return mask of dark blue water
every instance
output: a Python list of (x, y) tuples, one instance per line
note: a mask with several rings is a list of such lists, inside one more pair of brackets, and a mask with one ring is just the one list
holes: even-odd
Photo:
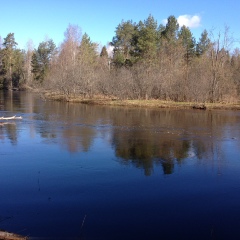
[(23, 116), (22, 120), (0, 121), (0, 229), (21, 234), (36, 239), (172, 239), (240, 239), (240, 111), (230, 111), (173, 110), (105, 107), (45, 101), (34, 94), (0, 92), (0, 116)]

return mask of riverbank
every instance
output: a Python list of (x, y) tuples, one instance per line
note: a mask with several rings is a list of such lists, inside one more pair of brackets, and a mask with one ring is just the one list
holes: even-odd
[(234, 104), (214, 103), (204, 103), (184, 102), (174, 102), (170, 101), (154, 100), (82, 100), (81, 103), (88, 104), (102, 105), (121, 106), (141, 107), (160, 108), (164, 108), (185, 109), (195, 109), (204, 110), (209, 109), (207, 110), (214, 109), (221, 109), (236, 110), (240, 110), (240, 104)]
[(120, 106), (137, 107), (158, 108), (162, 108), (185, 109), (195, 109), (204, 110), (208, 109), (209, 110), (213, 109), (232, 110), (240, 110), (240, 103), (207, 103), (185, 102), (178, 102), (158, 100), (124, 100), (105, 98), (99, 98), (87, 99), (75, 97), (67, 98), (65, 96), (57, 94), (49, 93), (44, 93), (43, 95), (45, 99), (47, 99), (59, 101), (65, 101), (73, 103), (79, 103), (93, 105), (99, 105)]

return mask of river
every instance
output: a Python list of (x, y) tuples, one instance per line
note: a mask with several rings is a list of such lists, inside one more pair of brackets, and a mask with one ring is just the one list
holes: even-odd
[(22, 119), (0, 121), (0, 229), (39, 239), (125, 239), (162, 239), (166, 240), (185, 239), (239, 239), (240, 232), (240, 112), (223, 110), (189, 110), (155, 109), (83, 105), (82, 104), (47, 101), (35, 94), (23, 92), (0, 92), (0, 116), (22, 116)]

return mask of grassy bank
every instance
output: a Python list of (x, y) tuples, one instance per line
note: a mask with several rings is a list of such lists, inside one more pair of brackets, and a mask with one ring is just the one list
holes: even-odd
[(207, 103), (201, 104), (203, 103), (183, 102), (162, 101), (160, 100), (97, 100), (93, 99), (95, 100), (84, 100), (80, 101), (81, 103), (88, 104), (104, 105), (121, 106), (143, 107), (158, 108), (164, 108), (185, 109), (199, 109), (203, 110), (208, 109), (223, 109), (236, 110), (240, 110), (240, 104), (234, 104), (214, 103)]
[(240, 103), (205, 103), (183, 102), (164, 101), (160, 100), (124, 100), (101, 98), (86, 99), (78, 97), (69, 97), (67, 98), (63, 95), (56, 94), (50, 93), (44, 93), (44, 98), (54, 100), (61, 101), (65, 101), (75, 103), (79, 103), (93, 105), (101, 105), (120, 106), (137, 107), (160, 108), (186, 109), (204, 109), (202, 110), (209, 109), (207, 110), (216, 109), (240, 110)]

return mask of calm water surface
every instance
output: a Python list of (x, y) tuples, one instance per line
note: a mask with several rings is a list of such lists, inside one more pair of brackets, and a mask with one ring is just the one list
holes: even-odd
[(44, 101), (34, 94), (11, 92), (0, 92), (0, 116), (23, 116), (22, 120), (0, 122), (0, 228), (8, 231), (30, 236), (34, 239), (139, 239), (240, 239), (240, 111), (165, 110), (160, 109), (118, 108)]

